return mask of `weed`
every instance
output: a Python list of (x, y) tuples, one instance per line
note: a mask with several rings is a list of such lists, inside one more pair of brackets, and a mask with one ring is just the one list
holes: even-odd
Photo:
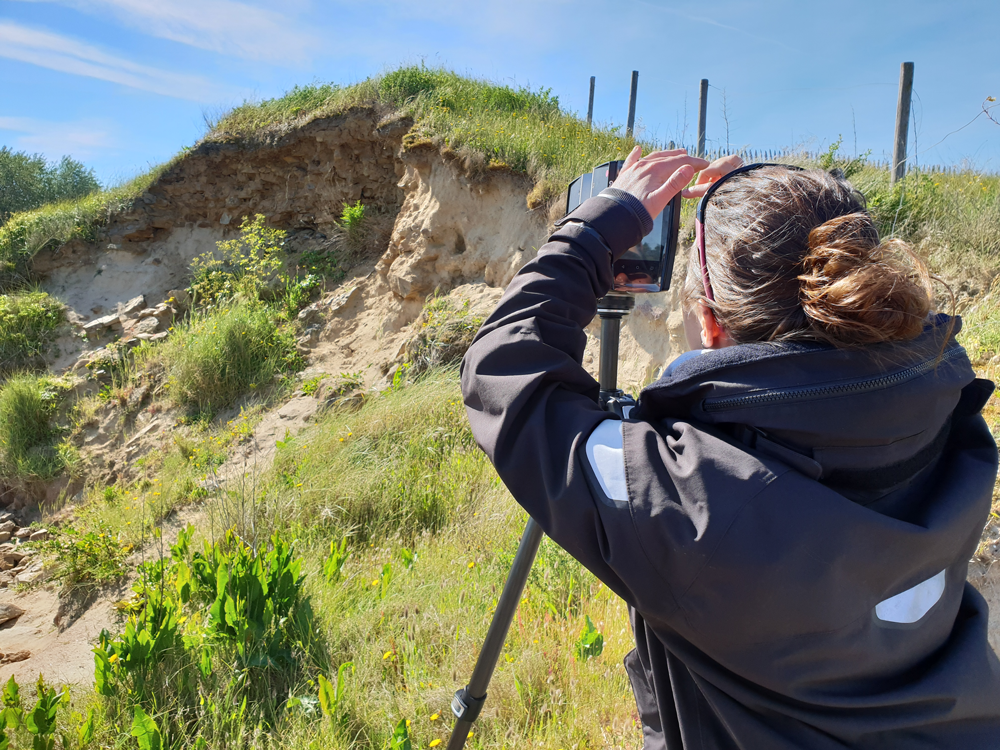
[(344, 203), (339, 223), (342, 228), (347, 232), (349, 238), (356, 238), (361, 231), (365, 216), (365, 207), (359, 199), (354, 205)]
[(459, 307), (448, 297), (434, 296), (426, 303), (421, 314), (418, 334), (406, 344), (405, 354), (412, 368), (410, 375), (417, 375), (433, 367), (445, 366), (458, 362), (466, 352), (483, 322), (482, 318), (470, 314), (468, 299)]
[[(110, 715), (132, 718), (133, 737), (169, 747), (185, 738), (200, 736), (226, 744), (241, 736), (246, 725), (258, 731), (274, 727), (281, 717), (293, 687), (301, 678), (303, 665), (313, 656), (312, 612), (302, 592), (303, 577), (292, 547), (275, 535), (267, 547), (255, 551), (229, 532), (217, 543), (204, 542), (200, 551), (192, 550), (193, 527), (186, 528), (170, 551), (170, 556), (142, 565), (132, 614), (120, 636), (102, 633), (95, 655), (95, 690), (106, 699)], [(344, 683), (332, 695), (335, 703), (343, 699)], [(155, 721), (150, 712), (171, 709)]]
[(239, 237), (217, 243), (219, 254), (207, 253), (197, 257), (191, 264), (192, 280), (189, 288), (196, 305), (209, 306), (236, 300), (258, 301), (269, 284), (276, 280), (282, 265), (280, 255), (285, 236), (284, 232), (267, 226), (265, 216), (258, 214), (252, 218), (248, 216), (242, 220)]
[(348, 540), (346, 535), (338, 546), (335, 541), (331, 540), (330, 545), (330, 553), (323, 566), (324, 577), (328, 583), (334, 583), (340, 580), (343, 568), (350, 554), (347, 548), (347, 544)]
[(585, 625), (574, 647), (574, 652), (578, 661), (583, 661), (600, 656), (603, 651), (604, 645), (604, 640), (603, 636), (594, 625), (589, 615), (585, 616)]
[(323, 380), (329, 377), (329, 374), (325, 373), (324, 372), (305, 381), (302, 386), (302, 393), (307, 396), (312, 396), (316, 395)]
[(66, 590), (98, 586), (118, 580), (128, 572), (127, 562), (132, 549), (131, 545), (122, 543), (117, 534), (113, 533), (107, 525), (100, 524), (97, 531), (81, 531), (71, 528), (59, 530), (53, 539), (46, 544), (47, 551), (54, 555), (56, 567), (55, 578), (61, 579)]

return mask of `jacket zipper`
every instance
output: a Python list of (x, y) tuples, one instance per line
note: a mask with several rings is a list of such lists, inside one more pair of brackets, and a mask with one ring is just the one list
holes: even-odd
[(764, 405), (771, 405), (786, 402), (851, 394), (880, 389), (909, 380), (926, 373), (932, 369), (965, 353), (960, 346), (945, 352), (942, 356), (891, 374), (863, 380), (826, 386), (803, 387), (775, 389), (742, 396), (706, 399), (703, 404), (704, 411), (713, 412)]

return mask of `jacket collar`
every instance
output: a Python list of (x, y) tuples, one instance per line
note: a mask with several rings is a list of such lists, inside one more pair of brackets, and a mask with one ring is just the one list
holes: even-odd
[(955, 337), (961, 327), (961, 320), (939, 315), (930, 319), (921, 335), (911, 341), (874, 345), (861, 350), (843, 350), (822, 344), (744, 344), (703, 353), (684, 362), (641, 392), (633, 417), (650, 421), (669, 417), (723, 426), (741, 425), (815, 459), (826, 473), (839, 469), (873, 469), (908, 459), (935, 439), (958, 402), (963, 388), (975, 378), (971, 364)]

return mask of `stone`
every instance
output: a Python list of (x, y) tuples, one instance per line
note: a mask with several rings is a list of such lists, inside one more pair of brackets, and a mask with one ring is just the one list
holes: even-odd
[(136, 316), (139, 311), (146, 307), (146, 303), (144, 295), (139, 295), (120, 306), (118, 313), (120, 322), (123, 323), (127, 320)]
[(50, 532), (45, 529), (39, 529), (31, 534), (29, 538), (29, 542), (39, 542), (48, 541), (50, 537)]
[(16, 523), (12, 520), (4, 520), (0, 525), (0, 532), (13, 532), (17, 527)]
[(153, 334), (147, 333), (142, 333), (136, 334), (134, 340), (139, 341), (151, 341), (153, 342), (160, 341), (168, 337), (169, 333), (165, 331)]
[(12, 533), (14, 538), (20, 540), (27, 540), (31, 535), (33, 531), (29, 528), (22, 528)]
[(32, 584), (40, 582), (44, 580), (45, 574), (44, 568), (42, 562), (36, 562), (15, 576), (15, 583), (22, 584)]
[(9, 541), (11, 537), (11, 531), (0, 532), (0, 543), (3, 543)]
[(0, 549), (0, 563), (5, 563), (8, 569), (17, 565), (28, 555), (9, 544), (3, 545), (3, 549)]
[(31, 652), (27, 650), (21, 650), (7, 653), (0, 653), (0, 663), (7, 664), (25, 661), (31, 657)]
[(0, 603), (0, 624), (4, 623), (17, 618), (24, 614), (24, 610), (16, 605), (8, 603)]
[(91, 332), (96, 331), (116, 325), (120, 323), (119, 318), (119, 314), (117, 312), (103, 316), (83, 325), (84, 332)]

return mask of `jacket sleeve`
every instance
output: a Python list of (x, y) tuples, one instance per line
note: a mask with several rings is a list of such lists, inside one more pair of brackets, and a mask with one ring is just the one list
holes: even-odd
[(586, 201), (558, 228), (534, 260), (524, 266), (508, 287), (498, 306), (480, 330), (462, 363), (462, 389), (473, 434), (513, 496), (552, 538), (627, 601), (633, 601), (617, 571), (634, 569), (641, 554), (627, 502), (616, 502), (592, 490), (584, 464), (586, 439), (600, 422), (615, 417), (597, 406), (598, 384), (581, 365), (587, 337), (584, 330), (596, 313), (596, 301), (612, 288), (612, 260), (642, 239), (642, 223), (632, 207), (601, 196)]

